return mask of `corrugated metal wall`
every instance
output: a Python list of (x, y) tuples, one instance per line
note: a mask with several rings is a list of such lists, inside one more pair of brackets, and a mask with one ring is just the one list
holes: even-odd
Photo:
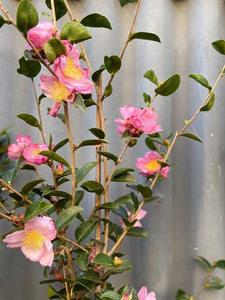
[[(190, 128), (190, 132), (203, 138), (204, 144), (180, 138), (170, 158), (171, 164), (175, 164), (175, 168), (170, 172), (168, 180), (158, 184), (156, 190), (159, 200), (147, 206), (148, 214), (143, 223), (150, 233), (147, 240), (127, 238), (123, 248), (128, 254), (128, 258), (134, 265), (134, 271), (114, 279), (118, 286), (129, 281), (137, 290), (143, 285), (147, 285), (150, 290), (156, 291), (158, 300), (174, 300), (177, 289), (181, 288), (195, 295), (203, 282), (205, 272), (193, 262), (193, 255), (201, 255), (212, 261), (225, 258), (225, 179), (225, 140), (225, 103), (224, 82), (220, 82), (216, 92), (216, 103), (210, 113), (202, 113)], [(114, 93), (105, 103), (107, 139), (112, 141), (108, 150), (117, 154), (123, 146), (119, 139), (114, 119), (119, 116), (118, 107), (128, 104), (142, 105), (142, 92), (153, 93), (153, 87), (143, 76), (147, 70), (153, 69), (162, 81), (175, 73), (180, 73), (182, 80), (181, 85), (178, 91), (170, 97), (158, 99), (155, 103), (155, 110), (159, 115), (159, 120), (166, 133), (182, 128), (185, 119), (189, 119), (199, 106), (208, 91), (186, 76), (190, 73), (199, 73), (204, 75), (212, 85), (224, 63), (224, 57), (216, 52), (210, 42), (225, 38), (225, 2), (221, 0), (142, 0), (135, 30), (154, 32), (161, 38), (162, 44), (145, 41), (134, 41), (128, 45), (120, 73), (113, 82)], [(4, 25), (0, 31), (0, 104), (1, 128), (14, 124), (11, 133), (13, 139), (16, 134), (30, 134), (34, 140), (36, 132), (28, 127), (20, 120), (15, 119), (16, 115), (23, 112), (35, 113), (35, 102), (29, 81), (16, 73), (19, 58), (23, 55), (24, 43), (23, 39), (17, 35), (14, 29)], [(135, 5), (128, 5), (121, 9), (118, 0), (82, 0), (71, 2), (74, 15), (79, 19), (93, 12), (97, 12), (106, 16), (110, 21), (113, 28), (112, 33), (105, 29), (90, 29), (95, 38), (84, 43), (94, 70), (101, 66), (104, 55), (119, 55), (128, 32)], [(26, 260), (19, 250), (10, 250), (1, 242), (0, 247), (0, 300), (42, 300), (47, 299), (45, 286), (38, 284), (42, 278), (42, 269), (39, 265)], [(95, 126), (92, 107), (88, 115), (73, 109), (72, 126), (75, 131), (75, 143), (80, 142), (83, 136), (88, 137), (87, 129)], [(133, 166), (136, 158), (144, 155), (147, 150), (143, 138), (136, 148), (131, 148), (130, 153), (126, 155), (123, 166)], [(51, 129), (58, 142), (65, 134), (59, 122), (45, 115), (47, 133)], [(201, 297), (205, 300), (225, 299), (225, 291), (208, 291)], [(17, 1), (2, 0), (3, 5), (15, 16)], [(79, 167), (95, 154), (82, 152), (79, 157), (80, 163)], [(111, 193), (112, 200), (129, 190), (115, 188)], [(0, 228), (3, 233), (11, 229), (11, 225), (1, 222)], [(51, 105), (50, 99), (44, 101), (43, 112)], [(32, 2), (39, 7), (44, 7), (44, 0)], [(223, 271), (216, 274), (225, 279)], [(18, 178), (16, 185), (22, 184)]]

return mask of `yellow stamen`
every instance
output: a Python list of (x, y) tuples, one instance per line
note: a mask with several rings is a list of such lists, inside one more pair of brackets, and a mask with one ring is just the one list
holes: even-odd
[(41, 249), (43, 245), (45, 238), (42, 234), (36, 231), (32, 230), (26, 233), (22, 242), (24, 246), (25, 246), (30, 249), (37, 251)]
[(72, 59), (68, 57), (67, 60), (67, 64), (64, 70), (64, 72), (66, 76), (74, 78), (75, 80), (79, 80), (82, 79), (83, 75), (80, 67), (76, 67)]
[(50, 88), (51, 98), (53, 100), (61, 102), (63, 100), (67, 100), (70, 95), (71, 94), (69, 90), (65, 87), (63, 83), (56, 81), (55, 81), (53, 86)]
[(38, 146), (33, 152), (33, 156), (37, 156), (41, 151), (41, 150)]
[(150, 171), (155, 171), (159, 168), (159, 164), (158, 164), (157, 160), (154, 160), (150, 162), (145, 164), (146, 169)]

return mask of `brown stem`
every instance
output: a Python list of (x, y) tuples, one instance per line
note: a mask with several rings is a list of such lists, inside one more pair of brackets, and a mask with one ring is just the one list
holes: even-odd
[(74, 280), (76, 279), (74, 267), (72, 258), (70, 250), (67, 244), (65, 247), (65, 251), (67, 258), (68, 270), (70, 279)]
[(0, 217), (3, 218), (4, 218), (12, 222), (12, 218), (1, 212), (0, 213)]
[(208, 282), (212, 274), (213, 270), (214, 269), (211, 269), (208, 274), (206, 279), (204, 283), (201, 287), (197, 294), (193, 299), (193, 300), (197, 300), (202, 293), (205, 289)]
[(51, 7), (52, 11), (53, 25), (53, 27), (54, 25), (53, 30), (55, 36), (57, 30), (56, 23), (56, 18), (55, 5), (54, 0), (51, 0)]
[[(69, 290), (68, 283), (65, 281), (64, 283), (66, 291), (66, 294), (67, 300), (71, 300), (70, 291)], [(63, 274), (63, 278), (66, 279), (67, 279), (66, 273), (64, 260), (62, 258), (62, 262)]]
[(74, 20), (71, 9), (70, 8), (67, 2), (67, 0), (63, 0), (64, 2), (64, 4), (66, 8), (68, 13), (71, 20), (71, 21), (75, 21)]
[(65, 237), (60, 235), (61, 234), (57, 234), (57, 238), (58, 238), (67, 242), (73, 245), (78, 248), (87, 253), (89, 252), (88, 250), (82, 247), (82, 246), (75, 242)]
[(2, 179), (0, 179), (0, 184), (2, 184), (4, 186), (10, 191), (16, 194), (20, 197), (25, 201), (30, 204), (34, 203), (33, 202), (24, 196), (16, 190), (9, 184), (7, 183)]

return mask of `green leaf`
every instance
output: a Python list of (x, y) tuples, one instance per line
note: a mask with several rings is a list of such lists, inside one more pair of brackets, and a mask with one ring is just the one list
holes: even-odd
[(80, 243), (87, 239), (94, 230), (96, 226), (96, 221), (94, 220), (88, 220), (80, 224), (77, 228), (75, 232), (75, 236), (78, 242), (79, 243)]
[(225, 55), (225, 40), (216, 40), (218, 41), (214, 41), (212, 44), (213, 48), (221, 54)]
[(81, 252), (83, 253), (78, 253), (75, 259), (78, 266), (82, 271), (85, 271), (87, 268), (89, 261), (89, 253)]
[(89, 131), (98, 138), (100, 139), (104, 139), (105, 138), (105, 134), (104, 131), (98, 128), (90, 128)]
[(209, 89), (210, 91), (212, 88), (209, 84), (207, 80), (203, 75), (194, 73), (193, 74), (189, 74), (188, 76), (193, 79), (199, 83), (203, 86)]
[[(56, 19), (57, 20), (58, 20), (67, 13), (67, 10), (63, 0), (54, 0), (55, 7)], [(46, 4), (49, 9), (51, 9), (51, 0), (46, 0)]]
[(72, 198), (71, 194), (67, 193), (68, 192), (53, 190), (49, 190), (51, 191), (45, 191), (42, 196), (44, 197), (45, 196), (52, 196), (61, 197), (71, 200)]
[(104, 187), (99, 183), (95, 181), (89, 180), (91, 181), (84, 182), (81, 186), (83, 189), (89, 192), (92, 192), (98, 194), (96, 195), (101, 195), (104, 191)]
[(61, 141), (55, 145), (52, 151), (55, 152), (65, 145), (66, 144), (68, 143), (69, 139), (67, 138)]
[(22, 166), (21, 169), (22, 170), (30, 170), (35, 171), (36, 170), (34, 166), (29, 164), (26, 164)]
[(29, 114), (23, 113), (18, 115), (17, 116), (17, 117), (23, 120), (28, 124), (34, 127), (36, 127), (40, 129), (40, 126), (38, 120), (33, 116)]
[(109, 159), (113, 160), (115, 163), (118, 161), (118, 157), (115, 155), (109, 152), (102, 152), (98, 151), (97, 153), (108, 158)]
[(131, 168), (120, 168), (115, 171), (114, 172), (112, 176), (112, 177), (116, 177), (121, 175), (124, 174), (129, 173), (127, 172), (132, 172), (135, 170)]
[(135, 39), (149, 40), (150, 41), (161, 42), (159, 37), (156, 34), (147, 32), (138, 32), (134, 33), (130, 36), (129, 41), (131, 41)]
[(20, 57), (19, 63), (20, 67), (17, 70), (18, 73), (30, 78), (32, 78), (36, 77), (39, 73), (41, 69), (41, 65), (39, 61), (37, 60), (26, 60), (24, 56), (21, 59)]
[(93, 291), (94, 286), (94, 282), (87, 280), (86, 280), (82, 278), (79, 278), (75, 280), (75, 284), (76, 283), (84, 287), (86, 287), (84, 288), (90, 291), (90, 292)]
[(94, 146), (102, 144), (104, 142), (106, 142), (104, 140), (100, 139), (89, 139), (91, 140), (86, 140), (80, 143), (77, 148), (83, 147), (86, 146)]
[(159, 84), (158, 78), (157, 77), (153, 70), (148, 70), (144, 75), (145, 78), (149, 80), (153, 83), (158, 86)]
[(98, 206), (97, 207), (95, 210), (96, 211), (102, 209), (109, 209), (107, 210), (115, 209), (119, 209), (119, 204), (115, 202), (106, 202), (108, 203), (104, 203)]
[(75, 98), (72, 104), (73, 105), (77, 108), (82, 110), (83, 111), (87, 113), (87, 111), (83, 97), (82, 98), (81, 94), (77, 93), (76, 94)]
[(200, 111), (207, 111), (211, 110), (214, 104), (215, 99), (215, 95), (216, 94), (212, 93), (208, 101), (204, 106), (200, 108)]
[(61, 295), (54, 289), (50, 286), (52, 285), (49, 285), (48, 290), (48, 294), (47, 292), (48, 299), (54, 299), (58, 298), (61, 299)]
[(199, 256), (195, 256), (193, 257), (195, 261), (196, 261), (205, 269), (209, 272), (210, 270), (211, 272), (212, 266), (209, 261), (204, 258), (205, 257)]
[(95, 167), (97, 163), (95, 162), (89, 162), (85, 164), (82, 168), (78, 170), (77, 168), (76, 172), (76, 185), (78, 185), (87, 174)]
[(122, 7), (129, 3), (135, 3), (138, 1), (136, 0), (119, 0), (121, 7)]
[(72, 42), (70, 43), (78, 43), (91, 38), (92, 37), (90, 33), (86, 28), (86, 27), (81, 24), (80, 22), (76, 21), (74, 22), (67, 22), (63, 27), (61, 31), (60, 38), (62, 40), (68, 40)]
[(175, 74), (168, 79), (157, 88), (155, 89), (155, 93), (160, 95), (163, 96), (167, 96), (175, 92), (178, 88), (180, 84), (180, 76), (177, 74)]
[(190, 298), (189, 297), (183, 290), (179, 289), (177, 292), (176, 296), (176, 300), (189, 300)]
[(139, 237), (146, 238), (148, 237), (148, 233), (144, 228), (140, 227), (134, 227), (130, 228), (127, 234), (128, 236)]
[(107, 98), (108, 97), (112, 94), (113, 90), (112, 85), (110, 84), (106, 86), (104, 90), (104, 94)]
[(56, 153), (52, 151), (41, 151), (39, 154), (46, 156), (51, 159), (60, 163), (68, 167), (69, 168), (70, 168), (70, 164), (63, 158)]
[(109, 268), (114, 268), (114, 266), (112, 258), (106, 254), (101, 253), (97, 255), (96, 256), (93, 260), (92, 263), (95, 263), (103, 266)]
[[(121, 265), (116, 267), (112, 270), (112, 273), (115, 274), (123, 272), (132, 270), (132, 266), (129, 261), (125, 260), (123, 260)], [(133, 300), (133, 297), (132, 298)]]
[(21, 0), (18, 5), (17, 12), (16, 21), (18, 30), (25, 34), (26, 34), (29, 29), (37, 25), (38, 23), (38, 14), (34, 6), (30, 0)]
[(39, 180), (35, 180), (28, 183), (22, 187), (21, 192), (22, 195), (27, 195), (29, 191), (31, 191), (33, 188), (34, 187), (38, 184), (46, 180), (44, 179), (37, 179)]
[(91, 281), (97, 283), (101, 284), (103, 283), (102, 280), (100, 280), (99, 274), (92, 269), (88, 269), (85, 273), (83, 277), (83, 278)]
[(225, 260), (220, 260), (216, 262), (213, 264), (214, 269), (215, 268), (219, 268), (225, 270)]
[(179, 136), (184, 136), (199, 142), (202, 143), (202, 140), (198, 137), (195, 135), (188, 133), (184, 133)]
[(24, 222), (25, 222), (40, 214), (44, 211), (52, 207), (53, 205), (49, 203), (47, 203), (43, 201), (37, 201), (33, 203), (27, 208), (27, 209), (25, 213), (25, 217)]
[(149, 95), (145, 93), (143, 93), (143, 99), (146, 104), (149, 105), (151, 101), (151, 99), (150, 95)]
[(152, 191), (149, 187), (141, 185), (142, 184), (138, 184), (137, 187), (138, 190), (142, 195), (144, 199), (147, 198), (151, 197), (152, 195)]
[(101, 67), (101, 68), (93, 73), (92, 78), (93, 82), (97, 84), (99, 83), (99, 78), (102, 72), (106, 69), (104, 65), (102, 66)]
[(82, 208), (78, 206), (71, 206), (71, 207), (64, 209), (58, 216), (55, 222), (56, 227), (58, 231), (59, 231), (65, 227), (72, 222), (75, 217), (83, 208)]
[(120, 69), (121, 65), (121, 61), (119, 57), (115, 55), (111, 56), (105, 56), (104, 59), (104, 63), (107, 71), (112, 75), (116, 74)]
[(0, 28), (5, 24), (11, 25), (10, 24), (12, 23), (6, 19), (4, 19), (0, 14)]
[(220, 278), (213, 276), (212, 276), (206, 284), (205, 287), (208, 289), (222, 289), (225, 285), (225, 283)]
[(97, 13), (92, 13), (94, 14), (91, 14), (82, 19), (81, 22), (84, 26), (91, 27), (104, 27), (102, 28), (112, 29), (111, 25), (107, 18), (104, 16)]
[(66, 51), (64, 46), (60, 40), (54, 37), (45, 42), (44, 47), (44, 51), (46, 55), (47, 59), (48, 60), (50, 64), (52, 64), (56, 58), (62, 55), (66, 55)]
[(113, 173), (111, 181), (116, 182), (131, 182), (136, 183), (136, 180), (134, 176), (127, 172), (135, 171), (133, 169), (129, 168), (121, 168), (119, 169), (118, 169)]
[[(109, 290), (109, 291), (104, 292), (101, 296), (101, 299), (105, 299), (109, 300), (107, 299), (116, 300), (120, 300), (122, 299), (120, 295), (117, 293)], [(122, 0), (120, 0), (121, 3)], [(122, 4), (121, 6), (123, 6)]]

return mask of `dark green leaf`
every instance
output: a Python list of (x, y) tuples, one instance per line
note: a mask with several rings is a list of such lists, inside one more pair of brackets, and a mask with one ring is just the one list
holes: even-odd
[(150, 188), (146, 186), (144, 186), (140, 184), (138, 184), (137, 187), (138, 191), (142, 194), (143, 198), (148, 198), (152, 196), (152, 192)]
[(93, 73), (92, 78), (93, 82), (97, 84), (99, 83), (99, 78), (102, 72), (106, 69), (104, 65), (102, 66), (101, 67), (101, 68)]
[(119, 204), (115, 202), (106, 202), (108, 203), (104, 203), (98, 206), (95, 211), (102, 209), (109, 209), (109, 210), (113, 209), (117, 209), (119, 208)]
[(68, 162), (63, 158), (56, 153), (52, 151), (41, 151), (39, 154), (46, 156), (51, 159), (60, 163), (68, 167), (69, 169), (70, 167), (70, 166)]
[(204, 106), (200, 108), (200, 111), (207, 111), (211, 110), (214, 104), (215, 99), (215, 95), (216, 94), (212, 93), (208, 101)]
[(86, 146), (94, 146), (102, 144), (104, 141), (105, 140), (99, 139), (93, 139), (89, 140), (86, 140), (80, 143), (78, 147), (77, 148), (83, 147)]
[(204, 258), (201, 256), (194, 256), (194, 260), (195, 260), (205, 269), (209, 272), (210, 270), (211, 272), (212, 266), (209, 261)]
[(37, 25), (38, 21), (38, 14), (34, 6), (30, 0), (21, 0), (18, 5), (17, 12), (16, 21), (18, 30), (25, 34), (26, 34), (29, 29)]
[(75, 98), (72, 104), (73, 105), (77, 108), (82, 110), (83, 111), (87, 113), (87, 111), (85, 103), (83, 97), (82, 98), (81, 94), (77, 93), (76, 94)]
[(119, 0), (121, 7), (122, 7), (129, 3), (135, 3), (138, 1), (136, 0)]
[(39, 123), (37, 119), (31, 115), (29, 114), (23, 113), (18, 115), (17, 116), (17, 117), (23, 120), (28, 124), (34, 127), (36, 127), (40, 129), (40, 127)]
[(90, 291), (93, 291), (94, 286), (94, 282), (87, 280), (86, 280), (82, 278), (79, 278), (75, 280), (76, 283), (84, 287), (86, 287), (84, 288)]
[(22, 170), (30, 170), (35, 171), (36, 170), (34, 166), (29, 164), (26, 164), (22, 166), (21, 169)]
[[(67, 13), (67, 10), (63, 0), (54, 0), (55, 7), (56, 19), (57, 20), (58, 20)], [(46, 0), (46, 4), (49, 9), (51, 9), (51, 0)]]
[(97, 255), (96, 256), (93, 260), (92, 263), (94, 263), (104, 266), (108, 268), (113, 268), (114, 266), (112, 258), (106, 254), (101, 253)]
[(225, 285), (225, 283), (220, 278), (213, 276), (212, 276), (206, 284), (205, 287), (208, 289), (222, 289)]
[(79, 268), (84, 271), (86, 270), (89, 262), (89, 253), (81, 252), (83, 253), (78, 253), (75, 259), (76, 259), (76, 262)]
[(48, 294), (47, 292), (48, 299), (57, 299), (57, 298), (61, 299), (61, 295), (54, 289), (50, 286), (52, 285), (49, 285), (48, 290)]
[(210, 91), (212, 87), (210, 86), (206, 78), (200, 74), (192, 73), (194, 74), (189, 74), (188, 76), (193, 79), (199, 83), (203, 86), (209, 89)]
[(219, 268), (225, 270), (225, 260), (220, 260), (216, 262), (213, 264), (214, 269), (215, 268)]
[(107, 98), (108, 97), (112, 94), (113, 90), (112, 85), (110, 84), (106, 86), (104, 90), (104, 94)]
[(68, 143), (69, 139), (67, 138), (61, 141), (55, 145), (52, 151), (55, 152), (65, 145), (66, 144)]
[(133, 202), (131, 198), (131, 194), (130, 194), (120, 197), (113, 202), (120, 204), (128, 203), (132, 204)]
[(163, 96), (167, 96), (175, 92), (178, 88), (180, 84), (180, 76), (177, 74), (175, 74), (168, 79), (157, 88), (155, 89), (155, 93), (160, 95)]
[(82, 210), (84, 209), (78, 206), (71, 206), (71, 207), (64, 209), (58, 216), (55, 222), (56, 227), (58, 231), (59, 231), (71, 223), (76, 215)]
[(134, 227), (130, 228), (127, 234), (128, 236), (139, 237), (146, 238), (148, 237), (148, 233), (144, 228), (140, 227)]
[(77, 168), (76, 172), (76, 185), (78, 185), (85, 176), (95, 167), (97, 163), (95, 162), (89, 162), (85, 164), (82, 168), (78, 170)]
[(90, 128), (89, 131), (94, 135), (100, 139), (104, 139), (105, 138), (105, 134), (104, 131), (98, 128)]
[(84, 191), (82, 190), (76, 190), (75, 197), (75, 204), (78, 205), (79, 205), (82, 200), (84, 196)]
[(75, 236), (78, 242), (79, 243), (80, 243), (87, 239), (94, 230), (96, 226), (96, 222), (93, 220), (88, 220), (80, 224), (77, 228), (75, 232)]
[[(119, 273), (132, 270), (132, 265), (127, 260), (123, 260), (121, 265), (114, 268), (112, 271), (113, 274)], [(133, 297), (132, 298), (133, 300)]]
[(88, 269), (85, 273), (83, 277), (83, 278), (91, 281), (97, 283), (101, 284), (103, 283), (100, 279), (99, 274), (92, 269)]
[(12, 23), (6, 19), (4, 19), (0, 14), (0, 29), (4, 24), (8, 24), (8, 25)]
[(48, 60), (50, 64), (52, 64), (56, 58), (62, 55), (66, 55), (66, 51), (64, 46), (60, 40), (54, 37), (45, 42), (44, 47), (44, 51), (46, 55), (47, 59)]
[(61, 31), (60, 38), (62, 40), (68, 40), (72, 42), (70, 43), (78, 43), (91, 38), (92, 37), (90, 33), (86, 28), (86, 27), (81, 24), (80, 22), (76, 21), (74, 22), (67, 22), (63, 27)]
[(68, 192), (53, 190), (49, 190), (51, 191), (47, 191), (43, 193), (43, 196), (52, 196), (61, 197), (71, 200), (72, 198), (71, 194), (67, 193)]
[(136, 183), (136, 181), (135, 177), (131, 174), (129, 173), (125, 173), (127, 174), (123, 174), (112, 178), (111, 181), (116, 182), (129, 182)]
[(158, 79), (156, 75), (153, 70), (148, 70), (144, 75), (144, 77), (151, 81), (153, 83), (158, 86), (159, 84)]
[(183, 290), (179, 289), (177, 292), (176, 296), (176, 300), (189, 300), (190, 298), (189, 297)]
[[(101, 295), (101, 299), (105, 299), (109, 300), (107, 299), (116, 300), (120, 300), (122, 299), (120, 295), (117, 293), (113, 291), (109, 291), (111, 290), (105, 292)], [(120, 0), (121, 3), (123, 0)], [(122, 4), (121, 6), (123, 6)]]
[(81, 186), (83, 189), (89, 192), (92, 192), (97, 194), (98, 195), (102, 194), (104, 190), (104, 187), (99, 183), (95, 181), (89, 180), (91, 181), (84, 182)]
[(188, 133), (184, 133), (179, 136), (184, 136), (197, 141), (202, 143), (202, 140), (198, 137), (195, 135)]
[(118, 157), (113, 154), (109, 152), (100, 152), (100, 151), (97, 153), (108, 158), (109, 159), (113, 160), (115, 163), (118, 161)]
[(149, 105), (151, 101), (151, 99), (150, 95), (149, 95), (145, 93), (143, 93), (143, 99), (146, 104)]
[(213, 48), (221, 54), (225, 55), (225, 40), (216, 40), (218, 41), (214, 41), (212, 44)]
[(34, 188), (33, 187), (42, 182), (46, 180), (44, 179), (37, 179), (39, 180), (35, 180), (28, 183), (22, 187), (21, 192), (22, 195), (27, 195), (29, 191), (30, 191)]
[(111, 56), (105, 56), (104, 59), (104, 63), (107, 71), (112, 75), (113, 75), (118, 72), (121, 66), (121, 61), (119, 57), (115, 55)]
[(131, 168), (120, 168), (115, 171), (114, 172), (112, 176), (112, 177), (116, 177), (121, 175), (124, 174), (129, 173), (127, 172), (132, 172), (135, 170)]
[(136, 32), (138, 33), (134, 33), (130, 36), (129, 41), (131, 41), (135, 39), (139, 39), (152, 41), (161, 42), (160, 39), (156, 34), (147, 32)]
[(53, 205), (49, 203), (47, 203), (43, 201), (37, 201), (33, 203), (28, 207), (28, 208), (25, 213), (25, 218), (24, 220), (25, 222), (40, 214), (46, 210), (52, 207)]
[(111, 25), (107, 18), (104, 16), (97, 13), (92, 13), (94, 14), (91, 14), (82, 19), (81, 22), (84, 26), (91, 27), (104, 27), (102, 28), (112, 29)]

